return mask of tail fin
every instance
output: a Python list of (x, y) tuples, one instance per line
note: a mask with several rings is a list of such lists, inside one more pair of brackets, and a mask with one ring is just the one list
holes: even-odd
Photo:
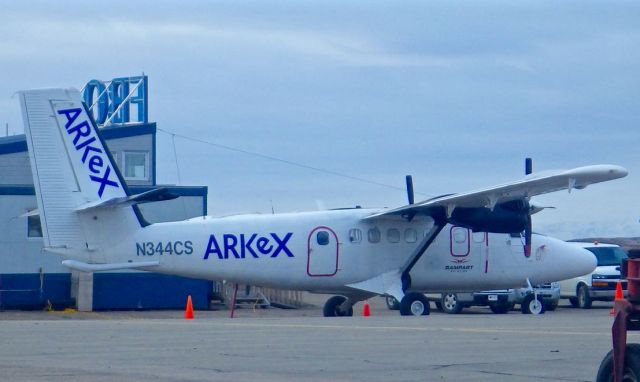
[(94, 122), (83, 103), (77, 90), (69, 89), (47, 89), (20, 92), (20, 97), (29, 154), (42, 226), (45, 249), (71, 257), (75, 257), (94, 262), (104, 262), (104, 251), (99, 251), (113, 242), (114, 238), (105, 237), (105, 228), (109, 226), (110, 236), (116, 233), (130, 233), (141, 226), (141, 217), (135, 207), (96, 212), (77, 212), (83, 205), (98, 203), (115, 198), (127, 197), (128, 193), (126, 186)]

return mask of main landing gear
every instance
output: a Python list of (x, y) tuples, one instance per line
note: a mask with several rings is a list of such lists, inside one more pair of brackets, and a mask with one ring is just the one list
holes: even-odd
[(350, 300), (343, 296), (334, 296), (329, 298), (325, 304), (323, 309), (323, 313), (324, 317), (338, 317), (353, 316), (353, 305)]
[(409, 315), (418, 316), (429, 315), (430, 311), (430, 307), (429, 303), (427, 299), (423, 294), (415, 292), (408, 292), (402, 299), (400, 303), (400, 314), (403, 316), (411, 316)]
[[(408, 292), (398, 304), (396, 299), (392, 297), (387, 297), (387, 304), (390, 309), (399, 310), (402, 316), (422, 316), (430, 314), (430, 307), (429, 302), (423, 294), (415, 292)], [(353, 316), (353, 306), (356, 302), (344, 296), (333, 296), (326, 301), (323, 310), (324, 317), (342, 317)]]

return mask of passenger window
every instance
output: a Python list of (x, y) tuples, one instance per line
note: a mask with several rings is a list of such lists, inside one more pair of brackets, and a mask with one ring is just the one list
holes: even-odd
[(459, 227), (455, 227), (453, 231), (453, 238), (456, 243), (465, 243), (468, 239), (468, 230), (465, 228)]
[(362, 233), (360, 229), (356, 229), (354, 228), (349, 230), (349, 239), (351, 243), (360, 243), (362, 239)]
[(380, 241), (381, 233), (380, 235), (380, 230), (376, 227), (375, 227), (368, 230), (368, 241), (371, 243), (377, 243)]
[(392, 228), (387, 231), (387, 240), (392, 243), (398, 243), (400, 240), (400, 232), (398, 229)]
[(477, 243), (481, 243), (485, 242), (486, 237), (486, 233), (484, 232), (473, 232), (472, 236), (473, 238), (473, 242)]
[(409, 229), (406, 229), (404, 234), (405, 238), (405, 241), (408, 243), (415, 243), (417, 240), (417, 232), (416, 230), (412, 228), (407, 228)]
[(328, 245), (329, 243), (329, 233), (325, 231), (321, 231), (316, 234), (317, 242), (320, 245)]

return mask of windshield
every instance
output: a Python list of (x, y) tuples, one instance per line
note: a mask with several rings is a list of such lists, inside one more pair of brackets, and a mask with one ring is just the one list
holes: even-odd
[(615, 266), (620, 265), (623, 259), (627, 258), (626, 252), (619, 247), (592, 247), (588, 248), (585, 248), (594, 253), (597, 259), (597, 266)]

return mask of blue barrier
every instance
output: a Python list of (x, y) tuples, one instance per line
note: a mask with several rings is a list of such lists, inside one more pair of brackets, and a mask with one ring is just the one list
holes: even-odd
[(213, 281), (199, 280), (152, 273), (95, 273), (93, 281), (93, 310), (171, 309), (185, 309), (188, 294), (192, 296), (193, 305), (195, 309), (208, 309), (213, 287)]

